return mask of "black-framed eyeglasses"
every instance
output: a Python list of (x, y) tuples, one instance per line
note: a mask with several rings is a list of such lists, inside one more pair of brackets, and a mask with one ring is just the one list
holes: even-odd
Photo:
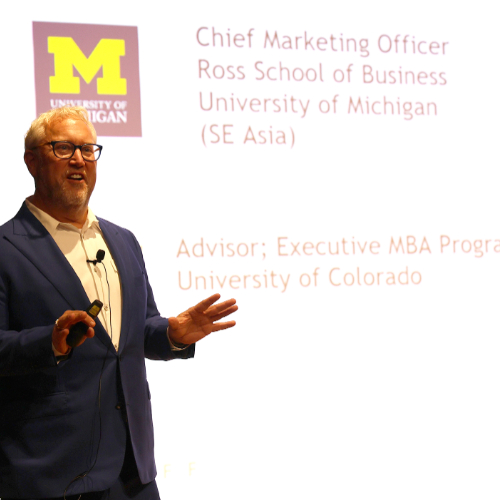
[(75, 153), (76, 149), (80, 150), (82, 157), (85, 161), (97, 161), (102, 153), (103, 145), (91, 144), (76, 145), (68, 141), (52, 141), (44, 144), (45, 145), (51, 145), (55, 156), (61, 159), (71, 159)]

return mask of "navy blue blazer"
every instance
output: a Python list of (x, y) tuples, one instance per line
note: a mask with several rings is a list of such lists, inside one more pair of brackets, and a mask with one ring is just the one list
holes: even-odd
[(168, 320), (159, 315), (149, 283), (140, 247), (131, 232), (101, 219), (99, 224), (119, 272), (122, 289), (122, 322), (119, 351), (114, 350), (108, 334), (97, 319), (94, 337), (72, 351), (70, 358), (57, 364), (52, 349), (51, 337), (54, 321), (66, 310), (81, 310), (86, 308), (89, 301), (78, 277), (48, 232), (24, 204), (17, 215), (0, 228), (0, 497), (37, 498), (62, 496), (65, 488), (74, 477), (96, 465), (86, 477), (73, 483), (67, 494), (106, 490), (117, 479), (123, 463), (128, 425), (132, 445), (141, 481), (145, 483), (152, 481), (156, 475), (153, 452), (153, 431), (149, 389), (146, 375), (145, 358), (167, 360), (174, 358), (186, 358), (194, 356), (194, 345), (184, 351), (172, 352), (166, 336)]

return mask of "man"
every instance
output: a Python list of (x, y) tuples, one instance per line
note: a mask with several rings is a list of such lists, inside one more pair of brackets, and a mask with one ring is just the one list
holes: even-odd
[[(102, 147), (97, 145), (95, 131), (84, 108), (61, 108), (45, 113), (32, 123), (25, 140), (25, 162), (35, 182), (35, 194), (27, 199), (16, 216), (0, 228), (0, 498), (40, 498), (122, 499), (153, 500), (159, 498), (155, 480), (150, 395), (146, 377), (145, 358), (166, 360), (194, 356), (194, 343), (212, 332), (234, 326), (234, 321), (215, 323), (237, 310), (234, 299), (218, 303), (219, 295), (212, 296), (177, 316), (166, 319), (160, 316), (155, 304), (139, 245), (132, 233), (93, 215), (88, 205), (96, 180), (97, 163)], [(70, 327), (81, 321), (88, 327), (83, 338), (72, 349), (67, 342)], [(96, 322), (83, 310), (96, 298), (105, 304)], [(104, 257), (96, 255), (96, 250), (104, 250)]]

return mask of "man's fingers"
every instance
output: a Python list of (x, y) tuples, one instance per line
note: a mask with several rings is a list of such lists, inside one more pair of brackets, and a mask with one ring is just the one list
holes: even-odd
[(218, 331), (230, 328), (235, 326), (237, 322), (233, 321), (228, 321), (230, 322), (217, 323), (213, 324), (212, 327), (212, 332)]
[(207, 315), (211, 317), (215, 316), (230, 308), (236, 304), (236, 300), (234, 299), (230, 299), (225, 301), (218, 304), (212, 305), (206, 312)]
[(194, 308), (197, 312), (201, 313), (205, 311), (220, 298), (220, 293), (219, 295), (218, 293), (211, 296), (197, 304)]
[(211, 321), (215, 322), (233, 313), (238, 310), (238, 306), (237, 305), (233, 305), (222, 311), (217, 314), (210, 314), (209, 316)]
[(95, 327), (95, 321), (84, 311), (67, 311), (56, 321), (56, 327), (59, 331), (63, 330), (68, 329), (75, 324), (79, 322), (84, 322), (87, 326), (91, 327)]
[(75, 347), (77, 347), (81, 345), (87, 338), (91, 338), (94, 337), (95, 333), (93, 329), (94, 328), (89, 327), (87, 330), (87, 331), (80, 341), (77, 343)]
[(235, 299), (230, 299), (215, 305), (215, 302), (220, 299), (220, 294), (214, 294), (176, 317), (169, 318), (169, 325), (170, 329), (169, 336), (172, 341), (185, 344), (189, 344), (194, 343), (212, 332), (226, 329), (235, 326), (236, 322), (232, 321), (220, 323), (214, 323), (238, 310)]
[(199, 313), (209, 313), (209, 315), (213, 315), (217, 314), (231, 306), (236, 303), (236, 299), (230, 299), (215, 305), (212, 305), (220, 299), (220, 294), (217, 293), (205, 299), (193, 307), (192, 309)]
[(66, 341), (70, 332), (70, 328), (77, 323), (82, 322), (88, 327), (86, 332), (80, 341), (77, 345), (81, 345), (87, 338), (92, 338), (95, 334), (93, 328), (96, 323), (85, 311), (65, 311), (55, 323), (52, 335), (52, 342), (54, 347), (58, 352), (66, 354), (70, 351), (70, 347)]

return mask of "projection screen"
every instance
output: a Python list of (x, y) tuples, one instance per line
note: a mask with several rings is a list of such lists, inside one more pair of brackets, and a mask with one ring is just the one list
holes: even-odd
[[(492, 2), (413, 1), (287, 2), (281, 0), (146, 2), (29, 2), (1, 7), (5, 26), (0, 33), (3, 48), (3, 184), (0, 213), (2, 223), (14, 216), (24, 199), (33, 193), (33, 182), (23, 163), (23, 135), (38, 113), (65, 104), (87, 105), (104, 147), (91, 206), (95, 214), (133, 231), (141, 245), (158, 307), (164, 316), (173, 316), (213, 293), (238, 300), (237, 326), (198, 342), (194, 360), (146, 363), (152, 398), (159, 489), (163, 499), (286, 499), (384, 500), (498, 498), (500, 461), (499, 348), (500, 257), (498, 147), (498, 37)], [(103, 39), (102, 51), (93, 70), (88, 62), (92, 52)]]

